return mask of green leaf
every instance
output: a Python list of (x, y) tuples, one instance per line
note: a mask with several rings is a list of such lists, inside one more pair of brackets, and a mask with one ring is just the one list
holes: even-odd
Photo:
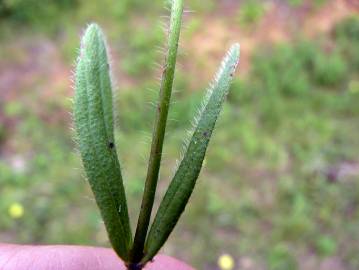
[(117, 156), (114, 138), (112, 99), (112, 90), (106, 46), (104, 36), (100, 28), (95, 24), (91, 24), (87, 29), (82, 39), (80, 55), (77, 62), (76, 73), (74, 107), (74, 119), (77, 139), (85, 171), (101, 213), (112, 245), (114, 249), (121, 258), (127, 262), (132, 240), (125, 194), (119, 161)]
[(239, 58), (239, 52), (240, 46), (237, 44), (232, 47), (223, 61), (220, 69), (211, 87), (210, 87), (204, 100), (202, 108), (195, 124), (192, 137), (186, 149), (185, 154), (165, 195), (161, 203), (149, 233), (145, 248), (145, 256), (142, 262), (146, 262), (152, 259), (165, 242), (175, 226), (180, 216), (184, 210), (192, 192), (201, 169), (206, 150), (213, 130), (224, 101), (228, 93), (231, 81), (235, 71)]

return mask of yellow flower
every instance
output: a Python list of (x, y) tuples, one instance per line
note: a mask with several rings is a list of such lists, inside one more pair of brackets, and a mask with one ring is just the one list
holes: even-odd
[(8, 209), (8, 212), (10, 216), (14, 219), (17, 219), (22, 217), (24, 213), (24, 209), (22, 205), (19, 203), (12, 203)]
[(226, 254), (222, 254), (218, 259), (218, 266), (223, 270), (232, 270), (234, 267), (234, 260), (231, 255)]

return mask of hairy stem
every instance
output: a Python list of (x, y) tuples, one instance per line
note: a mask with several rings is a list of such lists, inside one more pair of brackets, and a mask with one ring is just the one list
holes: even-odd
[(170, 101), (173, 84), (177, 55), (179, 37), (182, 20), (183, 6), (183, 0), (173, 0), (172, 3), (168, 45), (168, 54), (167, 54), (161, 82), (159, 101), (157, 108), (157, 112), (153, 132), (150, 156), (144, 192), (138, 221), (132, 251), (131, 262), (139, 262), (143, 256), (143, 251), (150, 220), (158, 179), (161, 160), (165, 132)]

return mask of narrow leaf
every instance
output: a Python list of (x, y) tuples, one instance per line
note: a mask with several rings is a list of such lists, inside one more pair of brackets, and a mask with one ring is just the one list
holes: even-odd
[(208, 91), (198, 118), (196, 122), (192, 137), (188, 145), (183, 158), (167, 191), (162, 201), (150, 230), (146, 244), (145, 255), (143, 262), (145, 262), (152, 259), (165, 242), (175, 226), (180, 216), (184, 210), (192, 192), (201, 169), (206, 150), (217, 119), (230, 86), (239, 58), (239, 45), (237, 44), (232, 47), (223, 61), (215, 79)]
[(78, 59), (76, 70), (75, 95), (74, 102), (74, 117), (77, 139), (85, 171), (101, 213), (112, 245), (117, 254), (126, 261), (128, 258), (132, 240), (127, 207), (120, 166), (117, 155), (114, 138), (112, 99), (112, 90), (106, 46), (103, 33), (97, 25), (91, 24), (87, 29), (82, 39), (80, 55)]

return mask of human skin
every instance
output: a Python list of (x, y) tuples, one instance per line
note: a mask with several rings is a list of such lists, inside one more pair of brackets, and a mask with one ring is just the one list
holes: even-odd
[[(60, 245), (36, 246), (26, 245), (0, 244), (0, 269), (3, 270), (74, 270), (127, 270), (124, 264), (119, 258), (112, 249), (95, 247)], [(144, 270), (166, 270), (170, 269), (181, 270), (194, 270), (193, 268), (178, 260), (168, 256), (163, 255), (159, 255), (154, 258), (153, 262), (147, 264)]]

